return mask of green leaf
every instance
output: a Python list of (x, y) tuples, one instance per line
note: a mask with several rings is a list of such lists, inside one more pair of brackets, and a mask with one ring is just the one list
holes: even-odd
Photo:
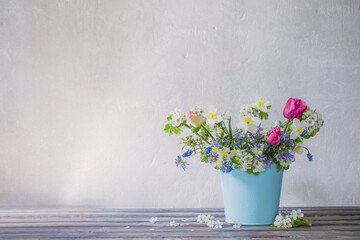
[(181, 129), (177, 127), (173, 127), (173, 132), (177, 135), (181, 134)]
[(267, 106), (267, 109), (271, 109), (272, 105), (268, 105), (270, 106)]
[(312, 225), (312, 224), (309, 220), (305, 219), (299, 219), (299, 218), (295, 220), (292, 226), (293, 227), (297, 227), (304, 226), (311, 227)]
[(195, 133), (199, 131), (201, 127), (202, 126), (197, 127), (197, 128), (192, 125), (190, 125), (190, 130)]
[(168, 122), (169, 121), (172, 120), (172, 113), (171, 115), (167, 117)]
[(232, 134), (231, 123), (231, 116), (229, 119), (228, 129), (229, 131), (229, 140), (231, 143), (232, 138)]
[(265, 113), (264, 111), (263, 116), (264, 114), (264, 119), (267, 120), (268, 120), (268, 113)]
[(170, 128), (171, 127), (170, 124), (166, 124), (164, 130), (166, 133)]
[(311, 227), (312, 226), (312, 222), (306, 219), (303, 219), (302, 222), (303, 226), (306, 226)]

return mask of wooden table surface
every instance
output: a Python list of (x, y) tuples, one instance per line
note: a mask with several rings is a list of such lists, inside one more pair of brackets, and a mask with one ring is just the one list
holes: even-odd
[[(360, 239), (360, 207), (329, 207), (323, 208), (316, 207), (312, 208), (302, 208), (306, 218), (313, 222), (313, 227), (309, 228), (304, 227), (291, 229), (280, 229), (268, 226), (243, 226), (239, 229), (233, 229), (231, 224), (224, 224), (222, 229), (213, 229), (196, 222), (197, 215), (201, 213), (206, 214), (212, 213), (217, 219), (224, 221), (224, 214), (223, 209), (18, 209), (0, 210), (0, 239), (72, 239), (76, 238), (89, 239), (131, 239), (135, 238), (150, 239), (156, 238), (187, 239), (256, 238), (277, 238), (334, 239)], [(156, 216), (160, 220), (157, 224), (150, 224), (149, 219)], [(172, 227), (168, 225), (171, 220), (176, 220), (181, 226)]]

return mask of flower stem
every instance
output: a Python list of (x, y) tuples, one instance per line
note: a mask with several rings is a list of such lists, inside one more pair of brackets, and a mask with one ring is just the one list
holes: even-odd
[(290, 121), (291, 120), (287, 119), (284, 129), (284, 133), (286, 133), (287, 128), (290, 122)]
[[(199, 134), (195, 132), (195, 134), (205, 141), (207, 144), (211, 145), (211, 143), (207, 141), (204, 137)], [(190, 129), (190, 126), (186, 124), (183, 125)]]
[(229, 134), (229, 132), (227, 128), (226, 127), (225, 123), (222, 121), (222, 123), (224, 127), (226, 133)]
[(216, 140), (208, 130), (202, 125), (201, 126), (211, 138), (215, 141), (216, 141)]

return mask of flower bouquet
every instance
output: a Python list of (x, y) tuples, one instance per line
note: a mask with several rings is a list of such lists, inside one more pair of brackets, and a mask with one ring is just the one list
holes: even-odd
[[(312, 162), (312, 156), (308, 149), (303, 145), (304, 140), (315, 136), (324, 123), (321, 114), (307, 106), (305, 102), (300, 99), (290, 98), (286, 103), (283, 113), (285, 120), (276, 122), (272, 128), (265, 128), (261, 122), (268, 119), (268, 112), (272, 107), (265, 97), (258, 97), (253, 104), (246, 104), (241, 107), (238, 120), (233, 125), (233, 119), (224, 112), (220, 111), (211, 105), (207, 112), (198, 107), (193, 107), (186, 113), (176, 108), (167, 118), (167, 122), (164, 129), (165, 133), (179, 135), (187, 128), (189, 133), (181, 138), (181, 142), (184, 153), (176, 157), (175, 164), (185, 170), (189, 164), (188, 159), (195, 156), (202, 162), (209, 164), (221, 172), (223, 187), (226, 219), (231, 222), (238, 221), (244, 224), (244, 219), (237, 219), (241, 217), (249, 219), (248, 224), (260, 224), (274, 220), (278, 210), (283, 170), (289, 169), (290, 164), (295, 161), (295, 154), (300, 154), (306, 151), (308, 160)], [(246, 202), (255, 200), (250, 198), (244, 199), (246, 194), (249, 195), (274, 199), (268, 211), (264, 211), (254, 214), (252, 207)], [(238, 205), (238, 201), (242, 201), (250, 212), (244, 216), (244, 209), (232, 210), (227, 211), (227, 206)], [(264, 212), (269, 212), (267, 221), (259, 221), (260, 215), (265, 216)], [(240, 189), (234, 197), (234, 189)], [(264, 202), (255, 203), (264, 207)], [(272, 185), (277, 185), (276, 189), (271, 190)], [(227, 196), (230, 192), (233, 196)], [(234, 216), (228, 217), (235, 212)]]

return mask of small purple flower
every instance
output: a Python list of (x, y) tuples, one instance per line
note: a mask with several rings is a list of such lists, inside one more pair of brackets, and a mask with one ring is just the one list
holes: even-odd
[(187, 165), (188, 165), (190, 164), (183, 160), (182, 159), (180, 156), (177, 156), (177, 158), (175, 158), (175, 163), (178, 168), (179, 166), (185, 171), (187, 167)]
[(266, 162), (266, 168), (271, 168), (271, 166), (273, 163), (269, 160), (267, 161)]
[(213, 159), (209, 162), (211, 163), (212, 162), (216, 162), (218, 158), (219, 155), (216, 153), (212, 151), (210, 153), (210, 158)]
[(258, 158), (255, 158), (258, 160), (262, 162), (264, 162), (266, 159), (266, 157), (261, 154), (260, 154)]

